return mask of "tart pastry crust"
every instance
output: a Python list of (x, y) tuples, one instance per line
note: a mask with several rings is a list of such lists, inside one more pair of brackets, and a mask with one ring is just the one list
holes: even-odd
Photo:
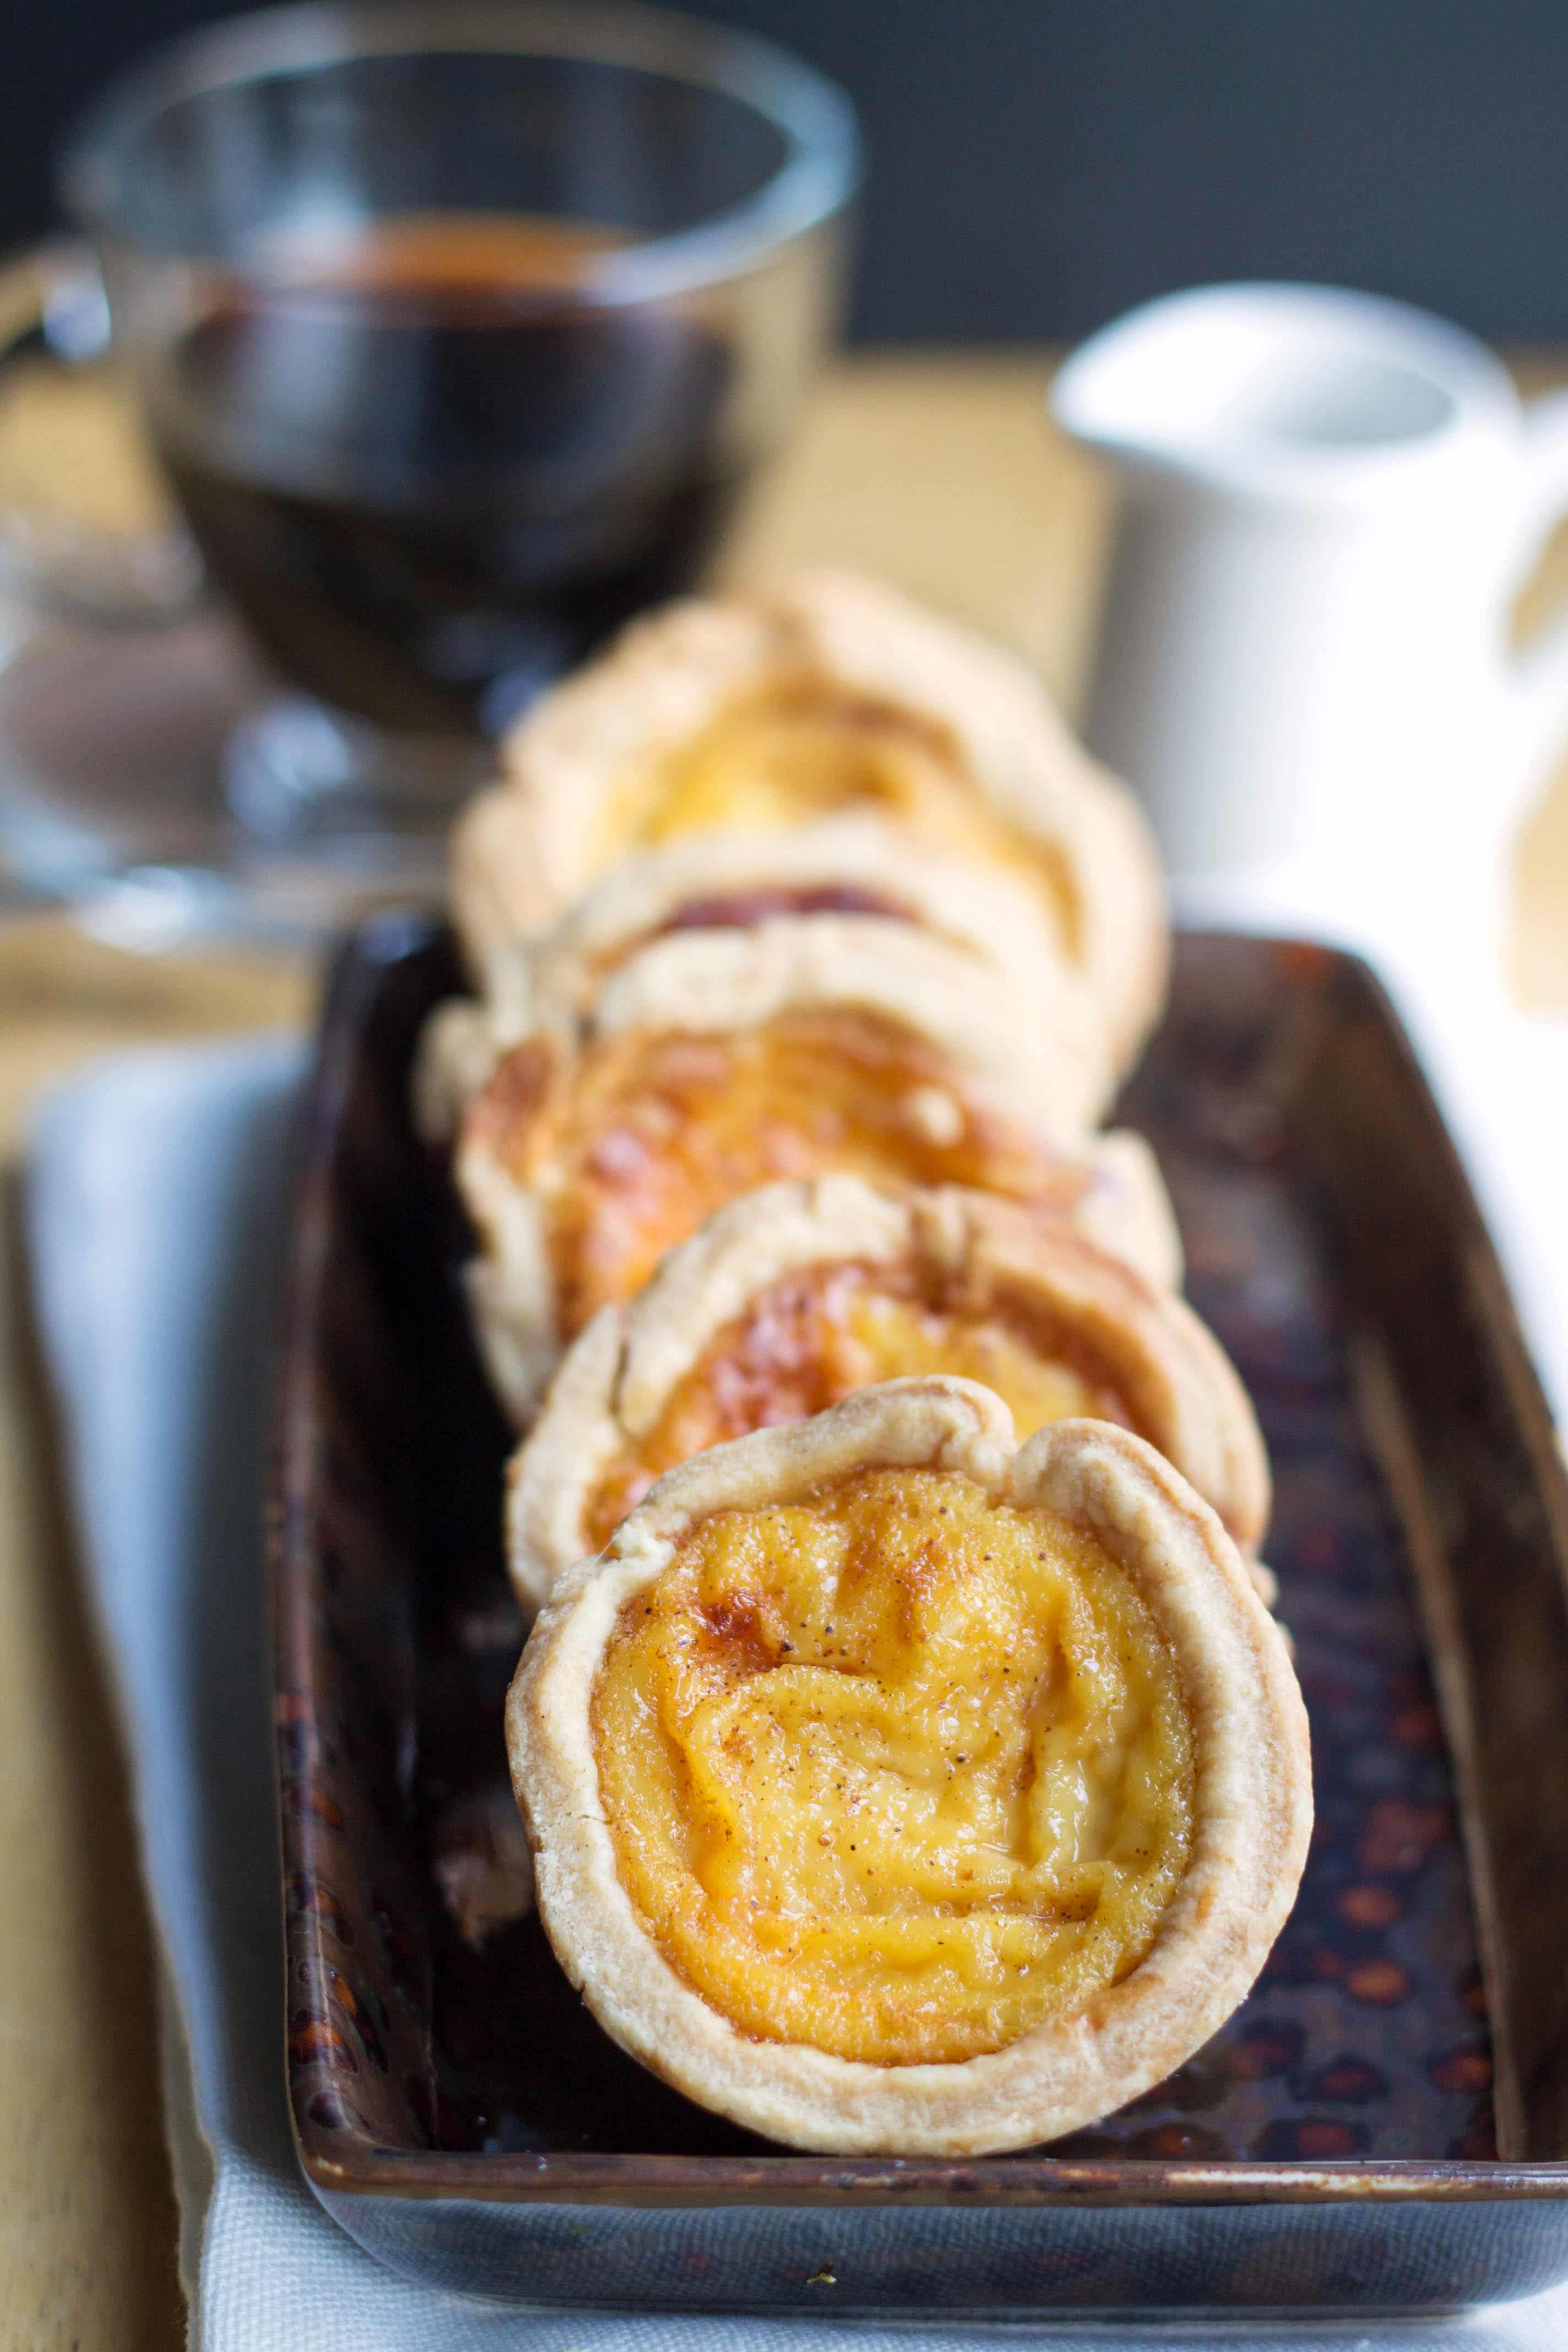
[[(1162, 2081), (1215, 2031), (1250, 1989), (1294, 1901), (1312, 1822), (1307, 1720), (1282, 1637), (1254, 1593), (1239, 1554), (1211, 1510), (1152, 1446), (1102, 1422), (1058, 1422), (1015, 1451), (1006, 1407), (972, 1382), (929, 1377), (865, 1389), (813, 1420), (720, 1444), (668, 1474), (621, 1526), (604, 1556), (575, 1564), (536, 1622), (509, 1696), (506, 1725), (512, 1777), (534, 1858), (539, 1910), (560, 1962), (601, 2025), (626, 2051), (687, 2095), (781, 2143), (822, 2151), (964, 2155), (1037, 2145), (1088, 2125)], [(601, 1788), (594, 1727), (595, 1689), (624, 1611), (660, 1580), (714, 1514), (803, 1505), (874, 1465), (943, 1470), (973, 1482), (993, 1503), (1043, 1511), (1093, 1538), (1131, 1583), (1173, 1660), (1192, 1741), (1191, 1832), (1182, 1867), (1145, 1949), (1118, 1979), (982, 2053), (941, 2063), (867, 2063), (811, 2043), (744, 2033), (668, 1959), (628, 1894)]]
[[(996, 646), (868, 579), (826, 572), (789, 578), (764, 591), (675, 604), (626, 629), (604, 655), (536, 703), (504, 744), (505, 781), (469, 805), (453, 836), (450, 888), (456, 920), (478, 971), (507, 939), (549, 928), (609, 864), (647, 840), (658, 817), (658, 770), (736, 711), (773, 698), (845, 712), (852, 739), (910, 737), (982, 821), (967, 854), (989, 866), (983, 828), (991, 827), (998, 855), (1036, 869), (1035, 898), (1057, 943), (1085, 977), (1100, 1008), (1110, 1059), (1125, 1067), (1159, 1013), (1169, 958), (1163, 884), (1150, 833), (1130, 793), (1082, 751), (1026, 667)], [(726, 820), (721, 793), (709, 795), (713, 829), (746, 828), (745, 810)]]
[[(892, 1194), (851, 1175), (836, 1174), (762, 1188), (731, 1202), (666, 1258), (653, 1280), (629, 1304), (602, 1307), (565, 1353), (534, 1426), (510, 1464), (507, 1518), (509, 1571), (524, 1611), (536, 1612), (567, 1568), (603, 1541), (607, 1483), (635, 1464), (684, 1382), (706, 1361), (710, 1402), (727, 1396), (723, 1422), (696, 1437), (700, 1445), (785, 1419), (781, 1392), (835, 1402), (833, 1368), (818, 1357), (802, 1364), (799, 1329), (787, 1318), (791, 1281), (807, 1269), (904, 1276), (916, 1300), (1019, 1331), (1037, 1360), (1073, 1361), (1211, 1504), (1242, 1550), (1255, 1553), (1267, 1526), (1271, 1491), (1266, 1454), (1251, 1405), (1226, 1354), (1193, 1311), (1065, 1219), (1049, 1223), (993, 1196), (949, 1187)], [(742, 1374), (734, 1362), (748, 1322), (762, 1333)], [(767, 1364), (768, 1332), (780, 1358)], [(767, 1312), (783, 1289), (783, 1314)]]
[[(877, 1172), (918, 1182), (956, 1179), (1052, 1202), (1107, 1187), (1144, 1203), (1137, 1245), (1148, 1237), (1160, 1180), (1126, 1139), (1089, 1146), (1080, 1134), (1081, 1074), (1070, 1047), (1045, 1024), (1020, 1025), (1003, 983), (965, 952), (898, 921), (826, 916), (771, 920), (756, 929), (678, 932), (654, 940), (605, 977), (585, 1017), (563, 1005), (531, 1006), (521, 1034), (469, 1103), (458, 1131), (454, 1174), (482, 1244), (469, 1284), (482, 1348), (501, 1398), (519, 1419), (527, 1417), (563, 1347), (598, 1306), (640, 1286), (664, 1248), (682, 1241), (724, 1199), (772, 1177), (857, 1161), (820, 1095), (834, 1024), (858, 1024), (886, 1066), (903, 1068), (881, 1106)], [(559, 1142), (588, 1093), (610, 1106), (640, 1085), (647, 1093), (661, 1044), (729, 1037), (760, 1054), (791, 1024), (796, 1076), (811, 1101), (795, 1106), (780, 1134), (747, 1131), (731, 1141), (723, 1179), (706, 1174), (691, 1196), (699, 1205), (643, 1259), (626, 1192), (651, 1170), (674, 1171), (683, 1134), (700, 1130), (702, 1111), (658, 1102), (658, 1133), (619, 1129), (573, 1153)], [(584, 1278), (563, 1277), (555, 1235), (564, 1216), (588, 1230), (582, 1262), (598, 1255)], [(870, 1076), (843, 1087), (845, 1119), (876, 1095)], [(608, 1266), (605, 1203), (615, 1194), (617, 1265)], [(817, 1059), (805, 1051), (798, 1024), (815, 1019), (823, 1030)], [(757, 1126), (773, 1103), (764, 1069)]]

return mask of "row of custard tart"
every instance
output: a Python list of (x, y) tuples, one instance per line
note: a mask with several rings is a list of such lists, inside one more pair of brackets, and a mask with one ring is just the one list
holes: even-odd
[(507, 775), (459, 823), (453, 857), (453, 909), (479, 992), (437, 1016), (421, 1063), (418, 1113), (431, 1135), (457, 1134), (456, 1174), (481, 1244), (472, 1287), (479, 1334), (497, 1388), (520, 1422), (531, 1415), (560, 1351), (600, 1305), (632, 1295), (668, 1249), (730, 1198), (762, 1183), (848, 1167), (875, 1182), (972, 1185), (1048, 1211), (1115, 1192), (1136, 1225), (1163, 1216), (1159, 1176), (1131, 1139), (1086, 1144), (1162, 1003), (1168, 948), (1157, 863), (1126, 791), (1086, 759), (1022, 667), (881, 588), (829, 575), (750, 598), (683, 603), (626, 631), (605, 656), (537, 703), (507, 745)]
[(447, 1139), (479, 1244), (469, 1287), (485, 1361), (524, 1438), (510, 1469), (507, 1551), (531, 1632), (509, 1710), (509, 1751), (546, 1927), (565, 1970), (614, 2038), (697, 2099), (793, 2145), (913, 2152), (1027, 2146), (1110, 2111), (1177, 2065), (1244, 1997), (1294, 1896), (1310, 1818), (1304, 1717), (1258, 1554), (1268, 1514), (1268, 1465), (1249, 1404), (1221, 1349), (1180, 1299), (1176, 1232), (1155, 1165), (1135, 1137), (1091, 1132), (1160, 1004), (1166, 950), (1157, 869), (1132, 805), (1076, 748), (1030, 679), (998, 655), (870, 585), (833, 578), (656, 616), (534, 709), (509, 747), (509, 774), (459, 827), (453, 898), (479, 992), (433, 1020), (416, 1076), (421, 1124)]

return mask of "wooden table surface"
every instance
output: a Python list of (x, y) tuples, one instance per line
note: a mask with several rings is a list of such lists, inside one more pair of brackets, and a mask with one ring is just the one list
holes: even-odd
[[(131, 1043), (309, 1020), (317, 982), (309, 968), (231, 955), (154, 960), (108, 950), (51, 917), (0, 928), (0, 1139), (12, 1176), (0, 1291), (0, 1844), (7, 1886), (0, 1910), (0, 2345), (40, 2352), (117, 2352), (183, 2343), (184, 2320), (174, 2262), (175, 2226), (157, 2085), (153, 1958), (130, 1829), (123, 1766), (71, 1559), (17, 1258), (14, 1171), (30, 1101), (42, 1083), (76, 1064)], [(861, 565), (989, 628), (1026, 650), (1070, 707), (1090, 641), (1106, 515), (1101, 484), (1045, 425), (1040, 401), (1049, 360), (1038, 354), (859, 357), (839, 365), (817, 392), (791, 449), (755, 497), (725, 566), (732, 578), (808, 559)], [(62, 503), (93, 496), (123, 514), (142, 496), (122, 425), (99, 404), (30, 383), (0, 402), (0, 488), (56, 456)], [(1568, 772), (1563, 773), (1521, 839), (1512, 978), (1526, 1002), (1568, 1009)], [(1556, 541), (1520, 614), (1526, 628), (1568, 587), (1568, 533)], [(1568, 383), (1568, 358), (1519, 362), (1527, 389)]]

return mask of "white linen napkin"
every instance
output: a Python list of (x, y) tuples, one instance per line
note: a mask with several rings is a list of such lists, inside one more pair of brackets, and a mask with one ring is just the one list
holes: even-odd
[[(1152, 2352), (1174, 2341), (1434, 2352), (1533, 2352), (1568, 2341), (1568, 2290), (1458, 2319), (1364, 2326), (1138, 2326), (858, 2327), (851, 2323), (527, 2313), (458, 2298), (395, 2278), (361, 2252), (321, 2210), (296, 2166), (284, 2095), (281, 1939), (265, 1675), (259, 1540), (265, 1377), (286, 1212), (287, 1137), (302, 1060), (293, 1045), (270, 1043), (132, 1054), (59, 1089), (38, 1119), (27, 1194), (36, 1305), (62, 1414), (82, 1555), (124, 1721), (147, 1883), (167, 1974), (165, 2075), (193, 2343), (204, 2352), (289, 2352), (319, 2343), (340, 2352), (944, 2352), (997, 2337), (1096, 2352)], [(1447, 986), (1422, 994), (1401, 965), (1399, 993), (1436, 1063), (1440, 1092), (1468, 1148), (1536, 1347), (1560, 1404), (1568, 1397), (1568, 1233), (1562, 1213), (1568, 1127), (1568, 1034), (1552, 1036)], [(1555, 1098), (1544, 1105), (1531, 1088), (1543, 1067)]]

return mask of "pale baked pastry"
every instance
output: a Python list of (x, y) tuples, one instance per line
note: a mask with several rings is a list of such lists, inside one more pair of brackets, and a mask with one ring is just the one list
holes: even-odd
[(721, 599), (682, 601), (633, 625), (599, 657), (539, 700), (505, 742), (505, 781), (469, 806), (454, 834), (450, 888), (457, 923), (479, 971), (500, 942), (548, 927), (619, 856), (696, 833), (778, 831), (848, 809), (884, 815), (948, 861), (1005, 868), (1026, 884), (1053, 941), (1089, 982), (1101, 1012), (1110, 1060), (1125, 1066), (1158, 1013), (1168, 957), (1163, 885), (1150, 834), (1130, 794), (1086, 755), (1022, 662), (883, 586), (847, 574), (817, 573)]
[(900, 1375), (942, 1371), (978, 1379), (1005, 1400), (1020, 1441), (1052, 1421), (1082, 1416), (1115, 1421), (1148, 1438), (1210, 1503), (1244, 1552), (1261, 1543), (1270, 1501), (1267, 1457), (1249, 1401), (1224, 1351), (1192, 1310), (1063, 1220), (1042, 1221), (995, 1197), (952, 1188), (887, 1194), (849, 1174), (763, 1187), (717, 1212), (626, 1306), (602, 1307), (569, 1349), (509, 1475), (509, 1570), (525, 1612), (535, 1612), (570, 1565), (601, 1548), (660, 1475), (708, 1446), (755, 1429), (807, 1418), (860, 1388)]
[(606, 1554), (571, 1570), (534, 1625), (508, 1701), (508, 1754), (535, 1863), (538, 1906), (559, 1960), (602, 2027), (632, 2055), (692, 2099), (784, 2144), (829, 2151), (964, 2155), (1037, 2145), (1089, 2124), (1163, 2080), (1218, 2028), (1252, 1984), (1295, 1899), (1312, 1821), (1307, 1720), (1284, 1643), (1217, 1517), (1163, 1457), (1131, 1432), (1080, 1419), (1053, 1424), (1015, 1452), (1007, 1407), (976, 1383), (921, 1378), (864, 1390), (814, 1420), (736, 1439), (671, 1470), (618, 1529)]
[(1159, 1178), (1133, 1144), (1089, 1148), (1062, 1111), (1073, 1061), (1047, 1024), (1019, 1024), (1000, 982), (964, 953), (901, 923), (826, 918), (772, 921), (756, 931), (678, 932), (643, 948), (602, 983), (588, 1018), (542, 1020), (504, 1055), (463, 1116), (454, 1156), (455, 1177), (481, 1243), (469, 1282), (480, 1341), (500, 1394), (519, 1419), (530, 1412), (562, 1347), (603, 1304), (627, 1299), (716, 1207), (761, 1183), (841, 1168), (883, 1181), (959, 1182), (1050, 1210), (1069, 1210), (1104, 1181), (1159, 1200)]

